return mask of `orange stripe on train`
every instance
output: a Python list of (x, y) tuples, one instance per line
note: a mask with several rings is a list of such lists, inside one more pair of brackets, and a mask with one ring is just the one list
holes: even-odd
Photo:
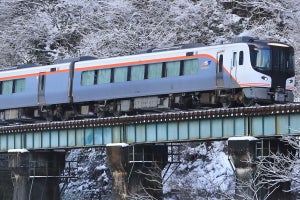
[[(151, 63), (161, 62), (172, 61), (190, 59), (203, 57), (207, 57), (211, 59), (215, 62), (217, 62), (217, 60), (212, 56), (208, 54), (196, 54), (198, 55), (188, 56), (178, 56), (165, 58), (151, 59), (147, 60), (135, 61), (119, 63), (108, 64), (104, 65), (94, 66), (89, 66), (85, 67), (75, 68), (75, 71), (91, 70), (96, 69), (109, 68), (120, 67), (136, 65)], [(25, 74), (13, 76), (9, 76), (0, 78), (0, 81), (16, 79), (29, 77), (43, 75), (48, 75), (53, 74), (64, 73), (69, 72), (69, 69), (62, 69), (64, 70), (59, 70), (51, 72), (36, 72), (28, 74)]]

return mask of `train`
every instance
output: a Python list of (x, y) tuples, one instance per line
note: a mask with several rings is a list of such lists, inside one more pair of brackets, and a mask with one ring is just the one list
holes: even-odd
[(293, 90), (295, 86), (295, 60), (293, 47), (287, 44), (270, 40), (262, 40), (252, 37), (245, 36), (232, 39), (232, 42), (206, 46), (202, 44), (185, 44), (162, 48), (149, 48), (133, 55), (122, 56), (100, 59), (89, 56), (85, 56), (57, 61), (53, 64), (42, 66), (20, 66), (0, 71), (0, 121), (20, 121), (24, 119), (63, 120), (77, 118), (115, 116), (135, 114), (149, 112), (163, 112), (167, 110), (179, 110), (198, 109), (210, 107), (250, 106), (256, 104), (285, 103), (293, 102)]

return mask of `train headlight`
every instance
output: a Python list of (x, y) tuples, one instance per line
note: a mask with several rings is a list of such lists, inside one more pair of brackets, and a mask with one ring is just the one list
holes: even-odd
[(261, 78), (266, 81), (268, 80), (268, 77), (264, 76), (261, 77)]

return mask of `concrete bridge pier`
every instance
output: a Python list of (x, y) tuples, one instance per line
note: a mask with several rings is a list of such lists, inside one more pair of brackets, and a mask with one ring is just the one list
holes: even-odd
[(60, 198), (59, 181), (60, 175), (65, 165), (65, 151), (44, 150), (46, 151), (34, 151), (30, 152), (25, 149), (14, 149), (8, 151), (8, 157), (9, 155), (8, 164), (10, 169), (12, 173), (12, 179), (14, 188), (13, 195), (13, 200), (33, 200), (37, 199), (46, 200), (59, 200)]
[(12, 175), (14, 189), (13, 190), (13, 200), (29, 200), (29, 158), (30, 154), (28, 150), (24, 149), (14, 149), (8, 151), (8, 157), (9, 155), (8, 162), (8, 166), (11, 171)]
[(8, 168), (8, 156), (7, 152), (3, 152), (1, 153), (0, 154), (0, 192), (0, 200), (5, 200), (12, 199), (12, 195), (13, 187), (12, 183), (10, 170)]
[(235, 199), (244, 199), (247, 197), (254, 197), (254, 193), (250, 186), (251, 186), (252, 177), (255, 171), (255, 146), (258, 139), (251, 137), (232, 137), (234, 138), (229, 138), (228, 143), (228, 148), (229, 160), (231, 163), (234, 170), (235, 170), (236, 180)]
[(126, 144), (112, 144), (106, 146), (107, 156), (107, 163), (109, 167), (112, 174), (113, 180), (113, 184), (112, 199), (117, 200), (136, 199), (140, 199), (143, 197), (152, 197), (156, 199), (163, 199), (162, 186), (162, 181), (161, 172), (164, 167), (167, 163), (168, 157), (168, 150), (166, 145), (143, 144), (135, 145), (130, 146)]
[(290, 153), (295, 153), (295, 150), (291, 146), (277, 138), (269, 138), (259, 139), (249, 136), (245, 137), (237, 137), (229, 138), (228, 143), (228, 147), (229, 159), (235, 171), (236, 177), (236, 190), (235, 199), (246, 199), (246, 198), (275, 200), (282, 199), (291, 199), (291, 193), (286, 191), (289, 191), (291, 183), (289, 181), (285, 182), (280, 182), (273, 186), (270, 186), (267, 182), (262, 185), (256, 184), (260, 181), (261, 176), (257, 176), (256, 172), (260, 170), (258, 164), (259, 160), (263, 157), (271, 161), (270, 154), (281, 153), (284, 155), (288, 155)]

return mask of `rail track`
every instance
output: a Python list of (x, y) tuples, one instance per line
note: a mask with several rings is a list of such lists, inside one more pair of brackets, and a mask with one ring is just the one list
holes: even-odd
[(38, 131), (67, 129), (78, 128), (94, 127), (98, 126), (111, 126), (127, 124), (142, 124), (159, 122), (182, 121), (186, 120), (219, 118), (232, 117), (258, 116), (263, 115), (272, 115), (290, 113), (300, 113), (300, 104), (294, 104), (283, 104), (263, 106), (253, 107), (224, 108), (220, 108), (203, 110), (179, 111), (169, 112), (157, 114), (149, 114), (130, 116), (111, 117), (105, 118), (96, 118), (77, 120), (62, 121), (48, 122), (16, 125), (12, 125), (4, 126), (0, 127), (0, 133), (14, 133), (25, 132)]

